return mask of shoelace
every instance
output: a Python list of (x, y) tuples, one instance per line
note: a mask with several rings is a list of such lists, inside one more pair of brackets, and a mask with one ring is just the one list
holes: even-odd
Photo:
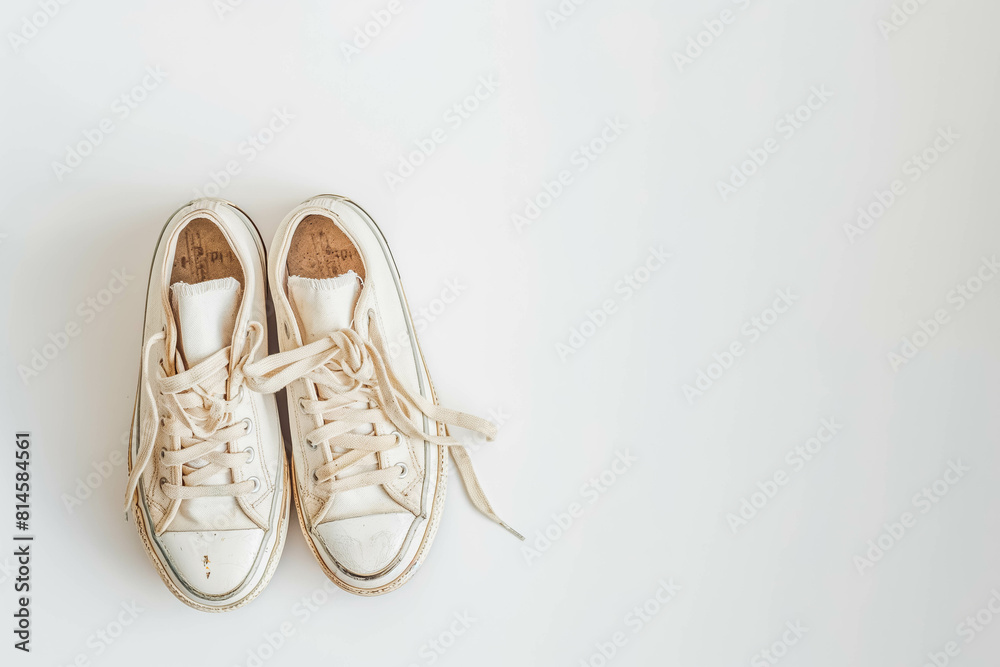
[[(246, 420), (233, 422), (233, 412), (243, 397), (244, 378), (241, 369), (262, 340), (263, 327), (260, 323), (250, 322), (250, 330), (258, 338), (250, 350), (238, 360), (232, 373), (228, 371), (230, 347), (224, 348), (190, 368), (166, 377), (161, 370), (145, 384), (146, 398), (150, 407), (152, 419), (143, 424), (140, 434), (140, 447), (129, 478), (125, 502), (126, 514), (145, 470), (151, 461), (159, 431), (179, 439), (179, 449), (166, 449), (161, 452), (161, 459), (166, 466), (182, 466), (182, 484), (175, 484), (159, 481), (164, 494), (174, 500), (227, 496), (239, 497), (255, 490), (258, 483), (251, 479), (236, 483), (204, 485), (205, 480), (224, 469), (233, 469), (248, 462), (248, 453), (220, 451), (220, 446), (248, 434), (251, 426)], [(149, 338), (143, 348), (143, 368), (147, 368), (154, 344), (165, 339), (165, 334), (160, 332)], [(238, 388), (236, 397), (227, 400), (219, 396), (225, 394), (227, 382)], [(205, 463), (197, 468), (187, 465), (199, 459)], [(164, 410), (161, 418), (161, 402)]]
[[(423, 414), (432, 421), (477, 432), (491, 440), (497, 435), (495, 426), (484, 419), (441, 407), (419, 395), (410, 394), (384, 361), (384, 343), (375, 319), (370, 319), (371, 340), (367, 341), (353, 329), (342, 329), (312, 343), (246, 364), (242, 370), (249, 388), (262, 393), (273, 393), (302, 377), (316, 384), (319, 400), (301, 399), (298, 407), (307, 414), (320, 415), (324, 424), (307, 434), (306, 443), (313, 448), (322, 447), (325, 463), (314, 470), (314, 479), (329, 491), (329, 496), (316, 521), (322, 521), (331, 506), (336, 492), (389, 483), (400, 476), (397, 466), (336, 478), (340, 472), (370, 454), (391, 449), (399, 445), (403, 435), (448, 448), (473, 504), (483, 514), (523, 541), (523, 536), (499, 518), (489, 503), (474, 471), (471, 460), (462, 443), (449, 436), (426, 433), (414, 423)], [(386, 435), (354, 433), (359, 426), (378, 427), (382, 430), (394, 429)], [(249, 354), (252, 359), (259, 340)]]

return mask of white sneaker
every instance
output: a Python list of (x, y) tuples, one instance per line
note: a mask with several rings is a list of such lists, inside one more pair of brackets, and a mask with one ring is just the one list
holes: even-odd
[[(474, 430), (492, 439), (496, 428), (486, 420), (438, 407), (394, 261), (379, 228), (359, 206), (340, 196), (322, 195), (301, 204), (287, 216), (277, 231), (268, 266), (281, 352), (244, 368), (249, 382), (256, 391), (271, 392), (287, 386), (297, 509), (305, 538), (330, 579), (349, 592), (364, 595), (387, 593), (407, 581), (425, 556), (437, 528), (444, 500), (448, 447), (475, 507), (522, 539), (495, 515), (476, 479), (466, 450), (448, 435), (447, 424)], [(390, 357), (387, 349), (390, 342), (400, 350)]]
[(189, 606), (205, 611), (224, 611), (244, 605), (261, 592), (270, 579), (282, 549), (287, 528), (290, 486), (274, 397), (251, 393), (245, 386), (242, 369), (253, 351), (266, 343), (264, 250), (259, 233), (247, 216), (226, 201), (205, 199), (189, 203), (173, 215), (160, 234), (150, 274), (145, 317), (143, 350), (129, 452), (130, 473), (125, 508), (133, 507), (137, 530), (152, 561), (169, 590)]

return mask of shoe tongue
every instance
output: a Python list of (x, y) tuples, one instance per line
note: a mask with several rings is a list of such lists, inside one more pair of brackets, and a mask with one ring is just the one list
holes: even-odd
[(240, 284), (233, 276), (195, 284), (175, 283), (171, 286), (173, 307), (178, 321), (180, 351), (188, 368), (192, 367), (231, 343), (239, 302)]
[[(241, 284), (234, 278), (228, 277), (194, 284), (179, 282), (171, 285), (172, 303), (179, 330), (179, 351), (188, 369), (231, 344), (236, 317), (239, 308)], [(231, 530), (257, 527), (239, 507), (235, 497), (206, 497), (182, 500), (169, 530), (173, 532), (197, 531), (209, 526), (214, 530)], [(207, 485), (219, 485), (231, 483), (233, 478), (228, 470), (222, 470), (202, 481)], [(208, 463), (203, 459), (197, 459), (186, 464), (193, 468), (200, 468)], [(225, 444), (220, 444), (216, 451), (225, 451)]]
[[(356, 302), (361, 290), (360, 277), (352, 270), (335, 278), (317, 279), (294, 276), (288, 277), (288, 293), (298, 318), (305, 345), (313, 342), (335, 331), (351, 327)], [(381, 486), (368, 486), (337, 493), (333, 503), (327, 513), (324, 523), (358, 515), (358, 507), (363, 507), (371, 513), (398, 512), (405, 509), (389, 496)], [(373, 452), (342, 471), (348, 476), (376, 470), (379, 464)], [(360, 434), (371, 433), (372, 425), (362, 425), (352, 431)]]
[(305, 344), (311, 343), (335, 331), (351, 327), (354, 311), (361, 285), (359, 277), (353, 270), (333, 278), (317, 279), (294, 276), (288, 277), (288, 292), (301, 326)]

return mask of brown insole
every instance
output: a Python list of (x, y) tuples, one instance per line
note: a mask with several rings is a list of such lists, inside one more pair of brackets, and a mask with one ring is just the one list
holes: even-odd
[(204, 217), (189, 222), (180, 232), (174, 257), (170, 283), (182, 282), (193, 284), (232, 276), (243, 285), (243, 272), (238, 259), (222, 232), (216, 224)]
[(322, 215), (309, 215), (299, 223), (291, 239), (287, 262), (288, 275), (319, 279), (335, 277), (352, 270), (364, 281), (365, 271), (360, 252), (354, 244), (332, 219)]

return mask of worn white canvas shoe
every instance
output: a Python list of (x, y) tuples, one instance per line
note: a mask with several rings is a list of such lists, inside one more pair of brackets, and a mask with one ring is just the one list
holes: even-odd
[[(271, 250), (269, 274), (281, 352), (246, 367), (247, 380), (256, 391), (272, 392), (286, 386), (292, 444), (292, 463), (298, 514), (305, 538), (330, 579), (349, 592), (367, 596), (390, 592), (407, 581), (424, 558), (437, 529), (443, 505), (449, 448), (475, 507), (522, 539), (495, 515), (476, 479), (466, 450), (448, 435), (447, 425), (463, 427), (493, 437), (496, 428), (485, 420), (437, 406), (397, 270), (385, 240), (372, 219), (351, 200), (326, 194), (312, 199), (295, 208), (280, 225)], [(387, 351), (389, 340), (399, 346), (391, 357)]]
[(226, 201), (203, 199), (189, 203), (173, 215), (162, 230), (151, 268), (147, 296), (141, 365), (129, 452), (129, 476), (125, 509), (132, 507), (138, 531), (150, 558), (168, 588), (184, 603), (202, 611), (225, 611), (247, 604), (267, 585), (278, 560), (287, 530), (290, 486), (274, 396), (255, 394), (246, 388), (242, 369), (255, 349), (267, 349), (265, 309), (265, 253), (259, 233), (246, 215)]

